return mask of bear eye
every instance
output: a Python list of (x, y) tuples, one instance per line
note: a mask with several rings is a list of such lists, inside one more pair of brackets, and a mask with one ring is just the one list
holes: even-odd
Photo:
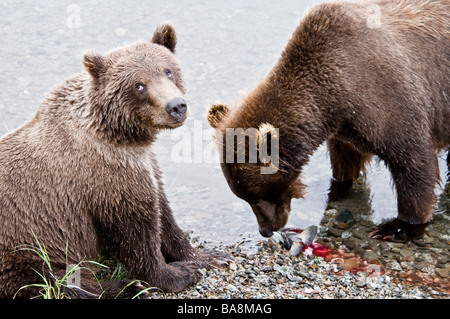
[(173, 77), (172, 72), (171, 70), (167, 69), (163, 72), (165, 72), (166, 76), (170, 79)]
[(146, 89), (146, 86), (144, 84), (138, 83), (135, 86), (135, 87), (138, 93), (144, 93)]

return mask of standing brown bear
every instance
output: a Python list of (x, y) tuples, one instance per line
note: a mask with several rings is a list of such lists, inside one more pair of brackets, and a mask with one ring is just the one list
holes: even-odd
[[(257, 218), (261, 234), (266, 237), (285, 225), (289, 215), (291, 198), (301, 198), (303, 186), (298, 179), (302, 169), (311, 155), (323, 142), (327, 141), (333, 172), (329, 200), (335, 200), (345, 195), (368, 161), (375, 155), (385, 162), (391, 172), (398, 196), (398, 218), (382, 226), (371, 235), (380, 239), (402, 241), (421, 237), (432, 218), (431, 210), (435, 199), (434, 188), (440, 178), (436, 151), (449, 147), (450, 138), (450, 2), (445, 0), (435, 1), (415, 0), (373, 1), (326, 3), (313, 8), (296, 29), (277, 63), (267, 77), (232, 111), (225, 105), (217, 105), (211, 108), (208, 118), (212, 127), (217, 128), (222, 138), (218, 138), (223, 154), (222, 169), (232, 191), (250, 204)], [(239, 153), (239, 148), (234, 146), (234, 137), (227, 140), (227, 133), (239, 128), (249, 133), (249, 128), (259, 129), (255, 135), (277, 143), (278, 160), (269, 162), (267, 155), (252, 163), (248, 155), (245, 163), (225, 159), (232, 152)], [(273, 174), (261, 174), (261, 168), (268, 165), (276, 168)], [(257, 137), (257, 143), (266, 140)]]
[[(123, 265), (132, 276), (167, 291), (179, 291), (195, 283), (200, 278), (198, 268), (224, 265), (229, 258), (219, 252), (194, 250), (175, 222), (164, 191), (161, 173), (151, 146), (160, 130), (178, 127), (185, 122), (188, 112), (183, 96), (185, 89), (182, 72), (174, 54), (177, 34), (171, 25), (165, 23), (156, 29), (152, 41), (138, 43), (103, 55), (91, 50), (84, 55), (84, 65), (87, 71), (73, 76), (57, 87), (48, 95), (31, 121), (0, 139), (0, 298), (12, 298), (19, 290), (19, 297), (29, 297), (38, 294), (34, 289), (19, 289), (25, 285), (39, 283), (41, 279), (34, 270), (50, 276), (49, 269), (43, 267), (43, 261), (34, 254), (17, 248), (22, 245), (36, 245), (34, 235), (46, 245), (54, 274), (62, 278), (68, 264), (76, 264), (83, 260), (95, 260), (106, 251)], [(75, 289), (67, 292), (76, 297), (115, 297), (128, 282), (104, 282), (101, 289), (95, 280), (82, 277), (80, 288), (90, 293)]]

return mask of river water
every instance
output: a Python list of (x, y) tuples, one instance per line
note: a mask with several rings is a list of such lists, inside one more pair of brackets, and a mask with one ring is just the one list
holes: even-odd
[[(255, 218), (248, 205), (231, 193), (224, 179), (218, 163), (205, 115), (211, 105), (218, 102), (233, 104), (239, 100), (241, 93), (253, 89), (273, 66), (307, 8), (320, 1), (279, 0), (171, 1), (164, 0), (146, 1), (4, 1), (0, 2), (0, 135), (7, 133), (32, 118), (46, 92), (69, 76), (82, 70), (81, 58), (83, 51), (92, 48), (104, 53), (116, 47), (151, 38), (154, 30), (159, 23), (169, 21), (175, 26), (178, 35), (177, 56), (183, 68), (188, 89), (186, 99), (191, 111), (189, 119), (183, 128), (161, 133), (156, 147), (169, 198), (177, 221), (182, 228), (191, 231), (202, 240), (228, 244), (236, 242), (243, 238), (260, 239)], [(373, 161), (364, 182), (357, 186), (348, 200), (340, 203), (340, 207), (367, 215), (377, 223), (396, 214), (396, 200), (389, 174), (383, 164)], [(314, 155), (303, 173), (303, 182), (308, 185), (308, 195), (305, 199), (293, 200), (291, 217), (289, 223), (302, 228), (312, 224), (319, 224), (326, 206), (326, 197), (331, 172), (326, 147), (322, 146)], [(446, 167), (443, 154), (440, 158), (441, 177), (445, 176)]]

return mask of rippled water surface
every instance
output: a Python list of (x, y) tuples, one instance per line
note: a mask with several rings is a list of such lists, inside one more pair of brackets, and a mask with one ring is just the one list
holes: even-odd
[[(174, 131), (161, 133), (156, 147), (164, 176), (168, 195), (177, 220), (181, 227), (192, 231), (203, 240), (232, 243), (243, 237), (258, 238), (256, 220), (249, 206), (231, 193), (214, 158), (211, 132), (205, 119), (206, 110), (215, 102), (237, 103), (241, 91), (248, 91), (255, 87), (273, 66), (305, 11), (315, 1), (275, 1), (261, 0), (239, 1), (158, 1), (1, 1), (0, 6), (0, 135), (7, 133), (32, 118), (46, 92), (69, 76), (82, 70), (81, 58), (83, 50), (92, 48), (102, 52), (140, 40), (150, 39), (158, 23), (168, 20), (175, 25), (178, 35), (177, 56), (182, 65), (189, 92), (186, 97), (191, 113), (185, 126)], [(293, 201), (290, 223), (300, 227), (320, 223), (326, 204), (326, 196), (331, 171), (326, 149), (323, 145), (311, 159), (303, 174), (303, 181), (309, 186), (307, 199)], [(383, 165), (372, 162), (366, 181), (357, 187), (350, 199), (339, 205), (371, 215), (376, 222), (396, 215), (396, 200), (391, 185), (389, 174)], [(442, 177), (446, 170), (443, 156), (440, 160)], [(190, 143), (190, 149), (183, 148)]]

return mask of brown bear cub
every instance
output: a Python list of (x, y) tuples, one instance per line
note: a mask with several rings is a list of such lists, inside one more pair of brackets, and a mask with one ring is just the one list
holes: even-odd
[[(372, 236), (379, 239), (403, 241), (421, 237), (426, 227), (432, 220), (431, 208), (435, 200), (434, 190), (439, 178), (437, 151), (447, 148), (450, 144), (450, 1), (395, 0), (327, 3), (315, 7), (308, 13), (294, 32), (279, 60), (267, 77), (233, 111), (225, 105), (215, 105), (210, 111), (208, 118), (211, 126), (217, 128), (219, 149), (223, 151), (222, 169), (232, 191), (250, 204), (257, 218), (261, 234), (266, 237), (285, 225), (289, 215), (291, 198), (301, 198), (303, 186), (298, 179), (303, 167), (311, 155), (323, 142), (327, 141), (333, 173), (329, 200), (337, 200), (345, 195), (368, 161), (375, 155), (385, 162), (391, 172), (398, 196), (398, 218), (381, 226)], [(278, 156), (277, 165), (267, 161), (242, 162), (225, 159), (225, 153), (238, 152), (238, 148), (229, 145), (234, 139), (227, 139), (227, 131), (257, 129), (261, 137), (260, 127), (270, 125), (276, 133)], [(261, 168), (268, 165), (275, 167), (274, 174), (261, 174)]]
[[(73, 76), (57, 87), (48, 95), (31, 121), (2, 138), (0, 144), (0, 297), (29, 297), (37, 295), (37, 290), (19, 288), (42, 281), (35, 270), (50, 279), (50, 272), (36, 254), (17, 248), (23, 245), (36, 245), (35, 237), (45, 244), (51, 262), (53, 274), (62, 278), (68, 264), (75, 264), (84, 260), (97, 260), (100, 255), (106, 252), (124, 266), (131, 276), (169, 292), (182, 290), (194, 284), (200, 277), (199, 268), (225, 265), (230, 257), (218, 252), (194, 249), (175, 222), (163, 186), (161, 173), (151, 146), (160, 130), (178, 127), (185, 122), (188, 112), (183, 96), (185, 89), (182, 72), (174, 54), (176, 43), (176, 32), (170, 24), (164, 24), (156, 29), (152, 41), (142, 42), (115, 50), (104, 55), (91, 50), (84, 54), (84, 65), (87, 71)], [(101, 290), (99, 283), (83, 275), (80, 289), (73, 288), (67, 294), (73, 297), (115, 297), (130, 282), (101, 282)], [(136, 284), (132, 289), (139, 290), (142, 286)]]

